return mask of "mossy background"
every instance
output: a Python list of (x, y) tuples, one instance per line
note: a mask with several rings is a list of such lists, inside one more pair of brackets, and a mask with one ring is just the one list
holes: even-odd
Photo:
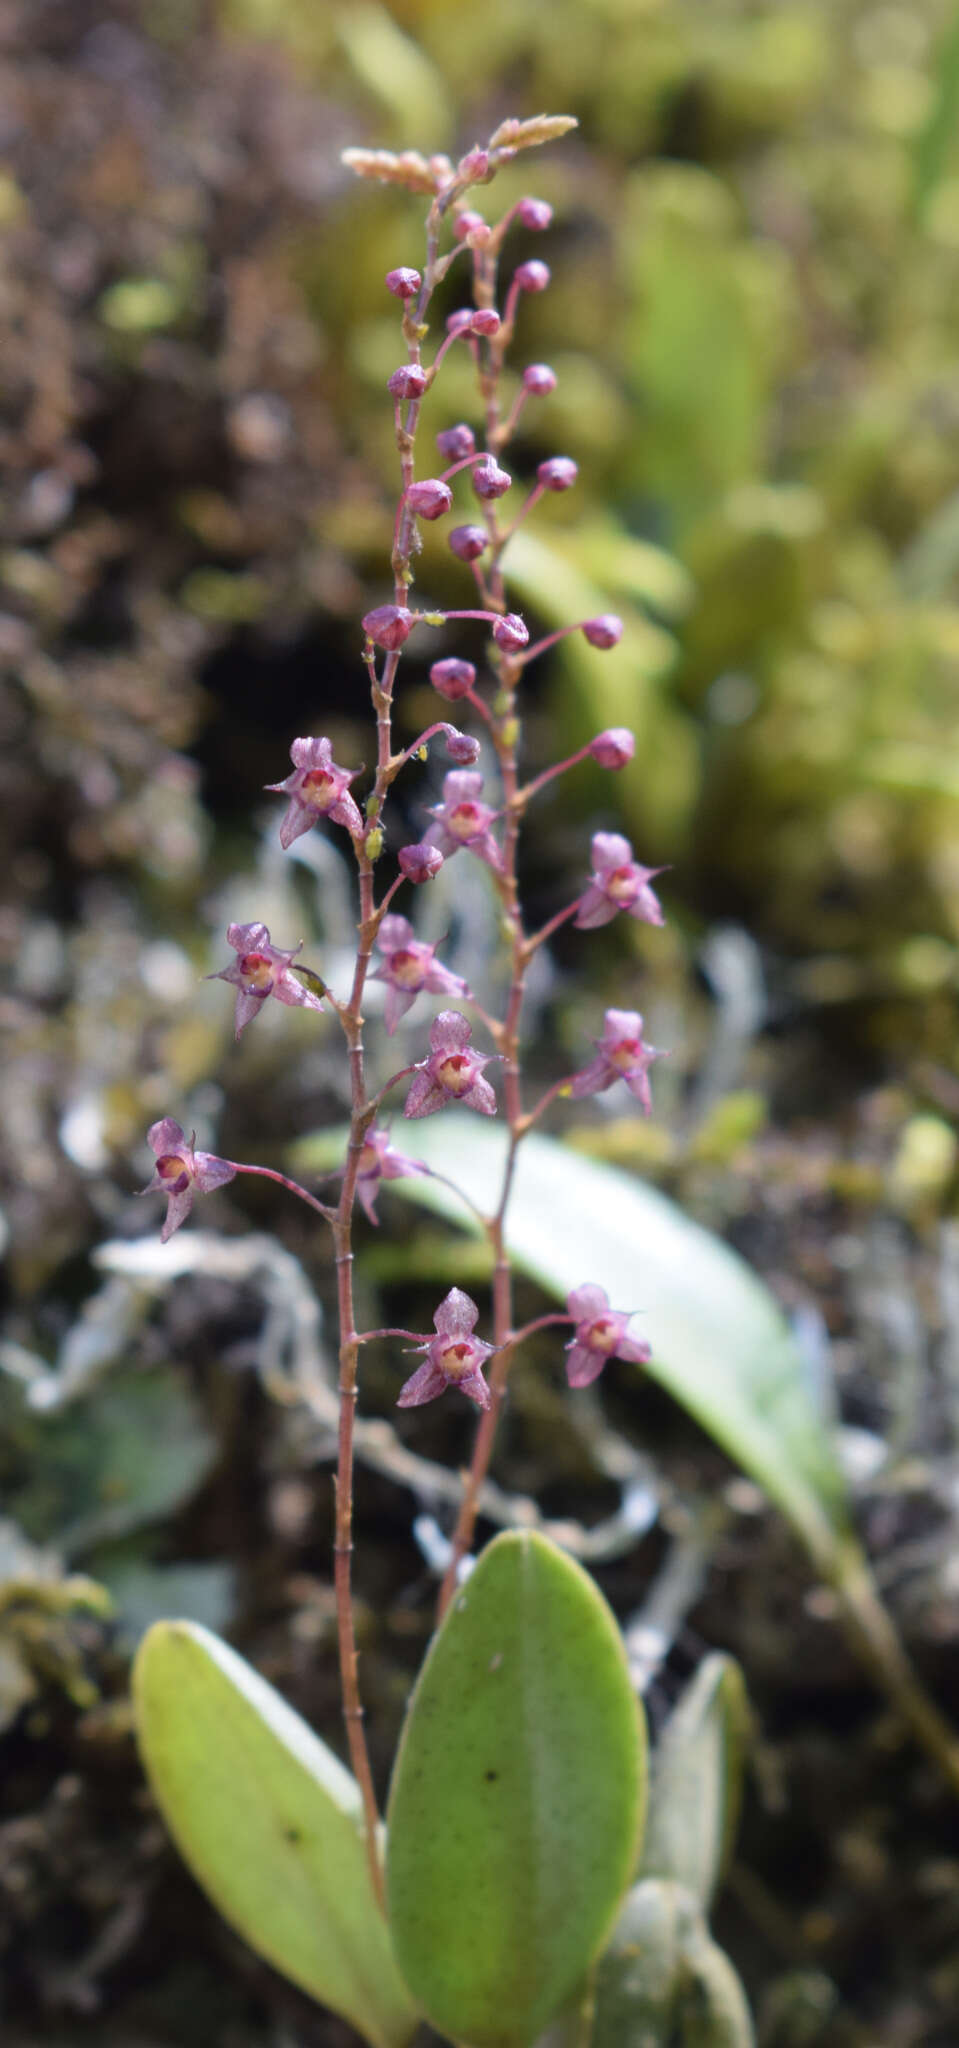
[[(793, 1313), (845, 1422), (860, 1524), (901, 1631), (946, 1710), (959, 1708), (955, 1479), (959, 1389), (959, 1234), (956, 1227), (959, 645), (959, 13), (945, 0), (485, 0), (479, 5), (296, 0), (4, 0), (0, 8), (0, 438), (0, 832), (7, 1339), (0, 1357), (1, 2016), (12, 2048), (270, 2048), (348, 2039), (239, 1949), (176, 1867), (142, 1791), (125, 1704), (129, 1647), (151, 1614), (183, 1611), (227, 1630), (330, 1738), (339, 1739), (329, 1577), (329, 1446), (265, 1338), (261, 1269), (194, 1271), (169, 1293), (95, 1268), (95, 1247), (147, 1229), (145, 1126), (170, 1112), (230, 1155), (273, 1162), (343, 1112), (344, 1073), (335, 1034), (279, 1010), (233, 1048), (228, 992), (199, 978), (222, 963), (228, 918), (261, 916), (335, 979), (350, 941), (348, 877), (333, 848), (310, 870), (278, 855), (271, 797), (294, 733), (329, 731), (338, 761), (370, 758), (356, 620), (384, 594), (395, 456), (383, 386), (398, 351), (384, 271), (419, 259), (421, 202), (346, 178), (342, 146), (466, 148), (509, 113), (572, 112), (579, 133), (503, 175), (504, 201), (531, 189), (556, 207), (551, 236), (514, 244), (551, 262), (553, 290), (523, 307), (519, 359), (551, 361), (559, 391), (525, 417), (516, 470), (560, 450), (580, 463), (580, 489), (548, 503), (516, 557), (516, 606), (548, 631), (575, 595), (628, 619), (623, 649), (602, 657), (571, 643), (530, 680), (529, 759), (540, 767), (608, 722), (634, 726), (638, 756), (621, 778), (585, 771), (543, 802), (525, 860), (529, 900), (546, 916), (578, 885), (590, 828), (623, 828), (663, 878), (669, 927), (563, 943), (536, 1000), (536, 1060), (548, 1080), (580, 1055), (607, 1002), (640, 1007), (672, 1058), (655, 1069), (656, 1118), (642, 1126), (614, 1096), (556, 1122), (576, 1144), (641, 1168), (748, 1253)], [(653, 1454), (666, 1491), (653, 1532), (599, 1577), (625, 1615), (720, 1500), (651, 1694), (656, 1715), (707, 1644), (733, 1649), (746, 1669), (759, 1732), (742, 1844), (717, 1924), (753, 1996), (762, 2048), (954, 2048), (959, 1924), (955, 1816), (930, 1766), (899, 1744), (778, 1519), (664, 1398), (611, 1371), (606, 1419)], [(403, 1485), (365, 1470), (360, 1476), (357, 1580), (379, 1780), (429, 1627), (431, 1586)], [(518, 1390), (498, 1476), (586, 1523), (609, 1507), (609, 1488), (546, 1347)], [(360, 1261), (370, 1319), (422, 1324), (439, 1284), (471, 1284), (458, 1240), (411, 1220), (387, 1192)], [(196, 1221), (232, 1242), (269, 1232), (329, 1303), (329, 1277), (308, 1225), (250, 1184), (204, 1207)], [(407, 1442), (456, 1465), (468, 1451), (469, 1420), (448, 1403), (419, 1419)], [(419, 585), (438, 603), (464, 602), (464, 573), (430, 532)], [(421, 655), (409, 659), (399, 723), (412, 738), (433, 703)], [(458, 873), (468, 949), (494, 936), (481, 880)], [(469, 415), (469, 381), (454, 365), (426, 426)], [(370, 1357), (369, 1411), (391, 1412), (396, 1361)], [(440, 766), (403, 792), (409, 837)]]

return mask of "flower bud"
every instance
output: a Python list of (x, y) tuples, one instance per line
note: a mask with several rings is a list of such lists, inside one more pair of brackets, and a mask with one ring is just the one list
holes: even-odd
[(483, 500), (493, 500), (499, 498), (511, 487), (512, 481), (511, 475), (499, 467), (493, 457), (489, 456), (475, 467), (472, 474), (472, 483), (475, 494)]
[(437, 847), (423, 843), (415, 843), (402, 848), (398, 854), (398, 863), (404, 876), (412, 882), (418, 884), (431, 880), (437, 874), (444, 863), (444, 857)]
[(440, 432), (436, 435), (436, 444), (439, 452), (451, 462), (463, 460), (473, 454), (476, 448), (475, 437), (471, 428), (463, 422)]
[(522, 618), (515, 614), (507, 614), (493, 622), (492, 635), (497, 645), (503, 652), (512, 653), (526, 646), (529, 640), (529, 632)]
[(553, 217), (553, 209), (547, 202), (531, 197), (525, 197), (520, 203), (517, 209), (517, 218), (526, 228), (536, 231), (544, 230), (549, 227)]
[(534, 259), (521, 264), (514, 273), (513, 282), (523, 291), (534, 294), (544, 291), (551, 281), (551, 271), (545, 263)]
[(423, 395), (427, 387), (428, 381), (427, 373), (420, 365), (408, 364), (399, 367), (388, 379), (387, 388), (393, 396), (402, 399), (417, 398)]
[(556, 389), (557, 377), (551, 367), (545, 364), (532, 364), (527, 367), (523, 374), (523, 385), (526, 391), (533, 395), (540, 396), (548, 395)]
[(452, 505), (452, 493), (447, 485), (441, 479), (429, 478), (412, 484), (406, 494), (406, 504), (409, 511), (426, 520), (435, 520), (450, 510)]
[(433, 663), (430, 669), (430, 682), (442, 697), (452, 702), (464, 697), (476, 682), (476, 669), (470, 662), (455, 658), (446, 658)]
[(480, 757), (480, 744), (478, 739), (462, 732), (448, 724), (445, 728), (445, 741), (447, 753), (453, 762), (460, 766), (473, 765)]
[(457, 169), (459, 176), (479, 183), (485, 180), (489, 177), (490, 161), (488, 150), (480, 146), (474, 146), (459, 162)]
[(622, 636), (623, 628), (622, 620), (615, 614), (606, 614), (585, 622), (582, 628), (585, 637), (590, 645), (599, 649), (608, 649), (618, 644)]
[(453, 553), (461, 560), (471, 562), (478, 559), (488, 545), (489, 536), (484, 528), (477, 525), (463, 525), (451, 530), (448, 536), (448, 544)]
[(493, 308), (480, 308), (474, 313), (472, 323), (472, 333), (486, 337), (492, 337), (498, 333), (501, 325), (499, 314)]
[(386, 651), (394, 651), (400, 648), (409, 636), (413, 623), (412, 615), (407, 608), (391, 604), (387, 604), (375, 608), (363, 617), (362, 624), (367, 638)]
[(465, 242), (468, 236), (473, 236), (486, 226), (486, 233), (490, 233), (490, 223), (484, 220), (482, 213), (473, 213), (472, 207), (463, 207), (463, 211), (457, 214), (453, 223), (453, 231), (458, 242)]
[(632, 759), (635, 751), (635, 740), (632, 732), (624, 728), (609, 728), (598, 734), (590, 744), (589, 752), (600, 766), (609, 770), (620, 770)]
[(578, 476), (578, 467), (572, 459), (564, 456), (556, 456), (538, 464), (537, 475), (540, 484), (551, 491), (565, 491), (574, 485)]
[(386, 277), (386, 284), (389, 291), (395, 296), (404, 300), (414, 297), (420, 290), (422, 283), (421, 273), (414, 268), (401, 267), (391, 270)]
[(458, 335), (467, 331), (471, 328), (475, 310), (471, 308), (460, 308), (451, 313), (447, 318), (445, 323), (447, 333), (451, 335)]

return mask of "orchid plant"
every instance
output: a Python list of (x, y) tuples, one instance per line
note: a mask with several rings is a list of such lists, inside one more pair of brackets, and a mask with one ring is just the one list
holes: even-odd
[[(578, 2042), (610, 2038), (607, 2010), (663, 2008), (662, 2029), (642, 2039), (686, 2040), (675, 1984), (697, 1982), (698, 2041), (749, 2041), (749, 2018), (728, 1964), (710, 1978), (703, 1901), (684, 1890), (685, 1935), (673, 1915), (668, 1997), (660, 1959), (638, 1986), (617, 1968), (617, 1917), (640, 1865), (645, 1737), (625, 1652), (612, 1614), (583, 1570), (543, 1535), (505, 1533), (472, 1560), (476, 1523), (511, 1371), (521, 1344), (543, 1329), (566, 1330), (565, 1367), (571, 1389), (594, 1382), (611, 1356), (643, 1365), (651, 1356), (626, 1303), (612, 1304), (588, 1271), (576, 1276), (564, 1309), (517, 1327), (506, 1220), (522, 1142), (559, 1097), (581, 1098), (623, 1084), (648, 1114), (653, 1047), (638, 1012), (608, 1009), (592, 1055), (531, 1101), (523, 1069), (523, 1004), (531, 962), (563, 924), (587, 933), (622, 914), (658, 927), (664, 921), (654, 877), (619, 832), (597, 831), (579, 892), (539, 929), (529, 929), (518, 885), (518, 850), (526, 816), (542, 787), (586, 759), (615, 774), (634, 754), (632, 734), (608, 728), (571, 756), (524, 780), (521, 705), (525, 672), (563, 633), (534, 639), (507, 597), (508, 543), (545, 494), (574, 488), (577, 464), (563, 453), (542, 460), (517, 512), (503, 515), (515, 482), (504, 460), (524, 409), (556, 388), (549, 365), (528, 364), (507, 403), (503, 375), (525, 297), (548, 289), (548, 265), (527, 259), (501, 280), (510, 229), (546, 230), (552, 208), (529, 195), (495, 219), (471, 203), (503, 165), (575, 124), (545, 117), (506, 123), (460, 160), (352, 149), (345, 160), (359, 176), (394, 182), (427, 199), (425, 262), (389, 271), (405, 358), (388, 379), (400, 470), (388, 596), (362, 618), (362, 652), (375, 724), (375, 768), (363, 801), (353, 791), (361, 771), (336, 764), (327, 735), (294, 738), (291, 773), (267, 786), (287, 799), (278, 834), (284, 849), (315, 828), (339, 833), (356, 861), (358, 940), (350, 987), (336, 993), (257, 921), (228, 927), (233, 961), (215, 976), (235, 987), (237, 1039), (270, 1000), (331, 1014), (344, 1037), (352, 1105), (336, 1201), (322, 1199), (280, 1172), (203, 1152), (169, 1114), (148, 1132), (157, 1167), (149, 1188), (166, 1195), (165, 1241), (187, 1220), (194, 1200), (245, 1174), (267, 1175), (311, 1206), (330, 1235), (339, 1320), (339, 1420), (333, 1573), (349, 1773), (233, 1653), (190, 1624), (160, 1624), (145, 1638), (136, 1673), (141, 1744), (156, 1793), (189, 1863), (225, 1913), (261, 1952), (376, 2043), (403, 2044), (424, 2016), (454, 2043), (525, 2048), (556, 2023)], [(437, 1634), (415, 1691), (396, 1764), (384, 1834), (364, 1730), (352, 1589), (354, 1420), (364, 1346), (394, 1340), (415, 1346), (421, 1360), (396, 1390), (404, 1410), (458, 1392), (481, 1411), (439, 1597)], [(489, 1311), (455, 1285), (435, 1309), (433, 1333), (357, 1329), (352, 1272), (357, 1202), (374, 1225), (382, 1187), (432, 1170), (394, 1141), (384, 1113), (402, 1089), (402, 1118), (412, 1123), (457, 1108), (508, 1126), (505, 1166), (496, 1207), (481, 1219), (493, 1260)], [(415, 895), (455, 856), (479, 861), (498, 900), (508, 956), (505, 999), (497, 1015), (415, 930)], [(429, 680), (438, 697), (473, 719), (475, 735), (437, 718), (409, 745), (396, 746), (392, 718), (404, 652), (440, 637)], [(370, 981), (384, 984), (387, 1039), (426, 996), (443, 1003), (411, 1063), (374, 1082), (363, 1029)], [(456, 421), (435, 435), (439, 461), (420, 462), (421, 410), (452, 349), (468, 350), (476, 369), (478, 428)], [(437, 741), (451, 765), (419, 839), (390, 853), (391, 793), (399, 775)], [(462, 608), (441, 612), (412, 598), (421, 524), (440, 520), (472, 586)], [(464, 275), (463, 302), (431, 345), (433, 295), (450, 274)], [(606, 613), (563, 628), (612, 653), (622, 636), (619, 618)], [(487, 644), (483, 663), (445, 650), (459, 622)], [(474, 517), (456, 524), (455, 479), (475, 497)], [(660, 1868), (644, 1884), (674, 1882), (677, 1873)]]

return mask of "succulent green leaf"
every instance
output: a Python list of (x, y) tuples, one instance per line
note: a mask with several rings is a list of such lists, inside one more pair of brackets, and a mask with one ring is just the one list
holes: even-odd
[(509, 1533), (494, 1539), (453, 1603), (434, 1641), (414, 1693), (399, 1750), (389, 1805), (387, 1870), (390, 1922), (402, 1971), (434, 2027), (473, 2048), (527, 2048), (580, 1982), (608, 1933), (635, 1860), (644, 1796), (644, 1738), (619, 1632), (612, 1613), (586, 1573), (541, 1535)]
[[(534, 1132), (520, 1150), (506, 1226), (508, 1246), (517, 1263), (560, 1298), (584, 1280), (605, 1287), (614, 1306), (642, 1310), (639, 1330), (654, 1346), (648, 1372), (679, 1400), (785, 1512), (825, 1576), (834, 1576), (841, 1548), (849, 1539), (845, 1489), (830, 1428), (818, 1413), (804, 1362), (773, 1296), (737, 1255), (663, 1196), (621, 1170), (584, 1157)], [(451, 1113), (417, 1129), (417, 1156), (461, 1185), (482, 1212), (494, 1213), (501, 1188), (506, 1133)], [(469, 1218), (454, 1193), (433, 1178), (396, 1182), (396, 1192), (469, 1226)]]
[(681, 1886), (667, 1881), (648, 1880), (635, 1887), (628, 1897), (611, 1942), (597, 1970), (593, 2023), (588, 2048), (753, 2048), (754, 2034), (743, 1988), (727, 1956), (711, 1938), (696, 1899)]
[(140, 1749), (157, 1800), (185, 1862), (224, 1917), (256, 1951), (312, 1996), (348, 2019), (375, 2048), (402, 2048), (414, 2030), (417, 2017), (397, 1971), (385, 1922), (375, 1902), (364, 1848), (360, 1793), (350, 1773), (279, 1695), (231, 1649), (197, 1624), (159, 1621), (145, 1636), (134, 1665), (134, 1693)]
[(682, 1695), (663, 1731), (653, 1761), (649, 1812), (641, 1865), (643, 1876), (675, 1879), (693, 1893), (707, 1913), (733, 1845), (740, 1810), (745, 1739), (748, 1731), (748, 1707), (742, 1672), (733, 1657), (717, 1653), (707, 1657)]

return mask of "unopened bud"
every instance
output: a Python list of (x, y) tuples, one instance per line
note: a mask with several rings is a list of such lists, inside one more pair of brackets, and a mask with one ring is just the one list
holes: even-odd
[(422, 283), (421, 274), (415, 268), (401, 267), (391, 270), (386, 277), (386, 284), (389, 291), (395, 296), (404, 300), (414, 297), (420, 290)]
[(461, 242), (484, 230), (489, 234), (489, 227), (483, 216), (477, 211), (466, 208), (459, 213), (455, 220), (453, 230), (455, 238)]
[(534, 294), (544, 291), (551, 281), (551, 273), (549, 267), (543, 262), (533, 259), (519, 266), (514, 274), (513, 281), (523, 291)]
[(409, 511), (426, 520), (435, 520), (450, 510), (453, 502), (449, 486), (440, 479), (430, 478), (412, 484), (406, 494), (406, 503)]
[(363, 617), (362, 624), (367, 638), (386, 651), (395, 651), (403, 645), (412, 630), (413, 619), (409, 610), (404, 607), (388, 604), (377, 607)]
[(493, 308), (481, 308), (474, 313), (472, 321), (472, 333), (486, 337), (492, 337), (498, 333), (501, 325), (499, 314)]
[(387, 388), (393, 396), (402, 399), (421, 397), (427, 388), (428, 380), (427, 373), (420, 365), (408, 364), (399, 367), (388, 379)]
[(442, 697), (452, 702), (462, 698), (471, 690), (476, 680), (476, 669), (470, 662), (455, 658), (446, 658), (433, 663), (430, 669), (430, 682)]
[(493, 500), (499, 498), (511, 487), (512, 479), (510, 474), (498, 466), (494, 458), (490, 456), (477, 464), (472, 473), (472, 486), (477, 496), (483, 500)]
[(556, 389), (557, 377), (551, 367), (545, 364), (532, 364), (527, 367), (523, 374), (524, 389), (533, 395), (540, 396), (548, 395)]
[(460, 308), (451, 313), (447, 318), (445, 323), (447, 333), (451, 335), (458, 335), (467, 331), (471, 328), (475, 310), (471, 308)]
[(479, 739), (461, 732), (457, 728), (447, 725), (444, 733), (446, 749), (450, 759), (460, 766), (472, 765), (479, 759), (480, 751)]
[(434, 877), (442, 867), (444, 858), (438, 847), (424, 843), (414, 843), (399, 850), (398, 863), (404, 876), (412, 882), (417, 884), (424, 883)]
[(474, 453), (476, 446), (474, 433), (468, 425), (460, 423), (438, 433), (435, 438), (438, 451), (451, 462), (463, 460)]
[(600, 766), (609, 770), (620, 770), (634, 757), (635, 741), (633, 733), (626, 728), (610, 728), (598, 734), (590, 744), (589, 752)]
[(490, 166), (489, 150), (480, 146), (476, 146), (459, 160), (457, 170), (460, 177), (474, 181), (481, 182), (488, 178)]
[(549, 227), (553, 217), (553, 209), (547, 202), (531, 197), (525, 197), (520, 203), (517, 209), (517, 218), (526, 228), (536, 231), (542, 231)]
[(583, 623), (582, 630), (589, 644), (598, 649), (608, 649), (618, 644), (623, 634), (623, 621), (615, 614), (605, 614)]
[(478, 559), (488, 545), (489, 536), (484, 528), (477, 525), (463, 525), (451, 530), (448, 536), (448, 546), (459, 559), (470, 562)]
[(493, 622), (492, 635), (498, 647), (505, 653), (512, 653), (526, 646), (529, 640), (529, 631), (521, 617), (515, 614), (507, 614)]
[(564, 491), (575, 485), (578, 475), (578, 466), (571, 458), (560, 456), (544, 460), (537, 467), (537, 477), (541, 485), (552, 491)]

